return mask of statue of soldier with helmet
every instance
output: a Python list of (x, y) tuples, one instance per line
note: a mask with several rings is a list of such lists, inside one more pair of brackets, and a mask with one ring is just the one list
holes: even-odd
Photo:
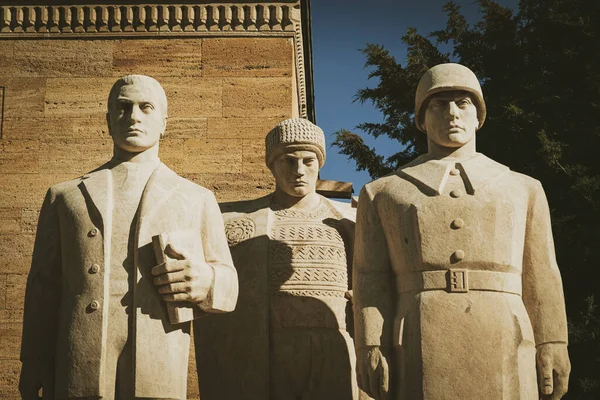
[(420, 80), (416, 94), (415, 123), (428, 137), (428, 153), (399, 168), (396, 172), (367, 184), (360, 194), (358, 206), (353, 269), (354, 304), (358, 385), (377, 399), (560, 399), (567, 391), (570, 366), (567, 349), (567, 325), (561, 277), (555, 258), (548, 203), (540, 183), (476, 152), (475, 132), (483, 126), (486, 116), (486, 107), (479, 81), (472, 71), (460, 64), (439, 64), (426, 72)]

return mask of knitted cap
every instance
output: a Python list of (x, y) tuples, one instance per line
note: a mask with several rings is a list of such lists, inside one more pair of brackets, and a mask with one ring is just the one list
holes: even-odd
[(323, 130), (308, 120), (301, 118), (290, 118), (280, 122), (268, 133), (265, 139), (266, 155), (266, 163), (269, 168), (276, 157), (284, 152), (287, 147), (293, 146), (294, 151), (297, 150), (306, 149), (316, 153), (320, 168), (324, 165), (326, 157), (325, 146), (325, 138)]
[(466, 91), (472, 94), (476, 106), (479, 123), (478, 129), (482, 127), (486, 117), (486, 107), (481, 87), (476, 75), (468, 68), (460, 64), (452, 63), (447, 63), (443, 64), (439, 64), (426, 71), (420, 80), (416, 91), (415, 104), (415, 123), (418, 129), (425, 132), (423, 124), (424, 116), (424, 107), (428, 98), (437, 93), (447, 91)]

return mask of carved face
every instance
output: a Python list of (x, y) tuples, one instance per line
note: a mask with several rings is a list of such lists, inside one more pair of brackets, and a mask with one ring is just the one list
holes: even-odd
[(469, 93), (464, 91), (448, 91), (436, 94), (431, 97), (425, 112), (424, 125), (428, 138), (438, 145), (445, 147), (461, 147), (471, 141), (474, 137), (479, 124), (477, 117), (477, 109)]
[(137, 153), (142, 152), (157, 145), (165, 130), (166, 124), (166, 117), (161, 103), (153, 87), (140, 84), (129, 84), (121, 87), (119, 93), (112, 101), (107, 117), (107, 121), (110, 133), (116, 146), (128, 152)]
[(319, 167), (319, 163), (315, 152), (307, 150), (301, 150), (297, 151), (285, 153), (278, 156), (271, 165), (271, 170), (276, 180), (276, 190), (282, 191), (291, 196), (296, 197), (303, 197), (316, 191), (316, 184), (318, 177)]

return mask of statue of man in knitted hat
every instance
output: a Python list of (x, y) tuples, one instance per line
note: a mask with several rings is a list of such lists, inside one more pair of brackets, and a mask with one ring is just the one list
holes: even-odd
[(570, 364), (567, 351), (567, 327), (561, 278), (555, 258), (548, 204), (540, 183), (476, 152), (475, 134), (485, 121), (486, 109), (479, 81), (470, 69), (458, 64), (440, 64), (426, 71), (418, 86), (416, 96), (415, 123), (428, 137), (428, 152), (389, 175), (367, 184), (360, 194), (357, 216), (353, 277), (358, 383), (376, 399), (560, 399), (567, 391)]
[(356, 382), (354, 349), (352, 339), (347, 331), (349, 270), (354, 223), (353, 209), (347, 204), (327, 199), (316, 192), (318, 174), (326, 159), (324, 134), (320, 128), (305, 119), (292, 118), (280, 122), (266, 137), (266, 164), (275, 177), (276, 188), (274, 193), (260, 199), (222, 204), (226, 234), (240, 281), (240, 294), (236, 310), (228, 317), (220, 315), (212, 321), (208, 319), (197, 320), (195, 327), (196, 352), (203, 363), (197, 365), (202, 400), (234, 399), (279, 400), (312, 399), (356, 399), (359, 395)]

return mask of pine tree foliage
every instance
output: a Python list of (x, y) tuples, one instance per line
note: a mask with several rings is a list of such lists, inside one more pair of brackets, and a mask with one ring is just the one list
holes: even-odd
[[(383, 176), (427, 151), (426, 136), (413, 126), (414, 96), (418, 80), (427, 69), (441, 62), (458, 62), (472, 69), (481, 80), (488, 113), (484, 127), (477, 134), (477, 150), (515, 170), (534, 177), (542, 182), (550, 204), (557, 257), (563, 276), (569, 323), (569, 348), (572, 364), (572, 372), (568, 399), (600, 399), (600, 255), (600, 22), (600, 2), (593, 0), (521, 0), (517, 11), (503, 7), (491, 0), (477, 0), (480, 10), (480, 20), (472, 26), (468, 24), (456, 4), (449, 2), (443, 6), (448, 18), (444, 28), (424, 36), (411, 27), (402, 38), (408, 49), (406, 60), (401, 64), (381, 45), (369, 44), (362, 50), (376, 86), (358, 90), (355, 100), (373, 104), (385, 116), (382, 123), (363, 123), (357, 127), (361, 134), (345, 130), (337, 132), (335, 144), (343, 154), (356, 161), (357, 170), (367, 170), (373, 178)], [(388, 158), (378, 155), (376, 150), (365, 145), (361, 135), (387, 136), (400, 142), (404, 150)], [(450, 53), (444, 53), (441, 48), (450, 49)]]

